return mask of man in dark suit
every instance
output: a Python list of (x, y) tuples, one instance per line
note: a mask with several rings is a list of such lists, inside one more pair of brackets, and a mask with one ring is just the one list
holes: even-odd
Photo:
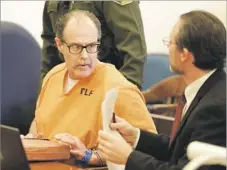
[[(121, 118), (117, 118), (117, 123), (110, 123), (111, 128), (119, 131), (126, 141), (119, 139), (104, 131), (100, 131), (99, 136), (99, 150), (105, 159), (112, 162), (126, 165), (125, 170), (181, 170), (189, 161), (186, 155), (186, 147), (193, 141), (200, 141), (226, 147), (226, 74), (223, 69), (225, 64), (226, 54), (226, 29), (220, 20), (210, 13), (203, 11), (192, 11), (182, 15), (174, 27), (170, 36), (170, 41), (165, 41), (169, 48), (170, 58), (170, 65), (172, 70), (183, 75), (187, 86), (184, 93), (186, 98), (186, 103), (183, 108), (177, 129), (175, 120), (173, 128), (178, 130), (173, 134), (172, 138), (167, 136), (154, 134), (139, 130), (133, 127)], [(226, 167), (216, 166), (204, 166), (199, 169), (215, 170), (224, 169)], [(134, 144), (135, 150), (132, 148)], [(180, 115), (178, 111), (176, 114)]]

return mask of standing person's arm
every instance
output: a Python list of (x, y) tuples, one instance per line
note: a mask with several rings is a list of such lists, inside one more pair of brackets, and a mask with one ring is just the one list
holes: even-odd
[(59, 53), (55, 45), (55, 40), (54, 42), (55, 34), (55, 29), (53, 28), (53, 24), (55, 25), (57, 18), (57, 2), (55, 1), (46, 1), (45, 4), (43, 12), (43, 30), (41, 35), (42, 41), (43, 39), (42, 56), (41, 75), (41, 79), (43, 79), (48, 71), (49, 71), (56, 65), (61, 63), (60, 56), (59, 58)]
[[(145, 40), (143, 25), (139, 5), (137, 1), (121, 1), (117, 2), (113, 1), (103, 1), (103, 14), (106, 20), (109, 29), (113, 32), (117, 49), (119, 50), (120, 54), (123, 59), (123, 65), (120, 69), (120, 72), (130, 81), (140, 87), (141, 87), (142, 81), (144, 63), (146, 59), (147, 54), (147, 50)], [(126, 4), (122, 3), (126, 2)]]
[(186, 87), (186, 83), (183, 76), (179, 75), (173, 75), (175, 76), (168, 77), (157, 83), (152, 86), (146, 90), (142, 92), (144, 96), (147, 103), (151, 103), (154, 102), (159, 101), (166, 97), (173, 97), (171, 96), (177, 97), (182, 96)]

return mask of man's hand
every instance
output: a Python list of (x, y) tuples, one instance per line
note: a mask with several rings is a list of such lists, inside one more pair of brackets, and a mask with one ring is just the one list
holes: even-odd
[(105, 160), (118, 164), (121, 164), (125, 165), (131, 152), (133, 151), (131, 146), (124, 140), (122, 138), (116, 137), (107, 132), (101, 131), (99, 131), (99, 144), (98, 149), (101, 154)]
[(71, 149), (70, 152), (77, 160), (82, 160), (82, 159), (84, 156), (86, 148), (84, 144), (80, 141), (80, 139), (67, 133), (59, 133), (61, 134), (56, 134), (55, 137), (56, 139), (65, 144), (69, 145)]
[(20, 135), (21, 139), (42, 139), (43, 135), (39, 133), (38, 134), (34, 134), (28, 133), (28, 134), (24, 136), (25, 135)]
[(112, 130), (116, 130), (119, 131), (123, 138), (132, 146), (133, 146), (136, 140), (138, 134), (136, 133), (138, 133), (137, 128), (134, 127), (128, 123), (128, 122), (121, 118), (116, 116), (116, 123), (110, 123), (110, 126)]

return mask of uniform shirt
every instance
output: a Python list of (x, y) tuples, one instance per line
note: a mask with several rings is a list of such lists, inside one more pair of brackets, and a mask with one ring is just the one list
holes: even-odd
[(123, 118), (136, 127), (156, 133), (155, 125), (146, 107), (144, 99), (142, 94), (137, 87), (128, 81), (113, 65), (102, 63), (98, 64), (92, 74), (88, 77), (77, 82), (69, 92), (65, 94), (64, 87), (64, 83), (68, 75), (65, 63), (63, 63), (53, 68), (44, 79), (40, 95), (37, 104), (35, 115), (35, 119), (38, 133), (42, 133), (45, 138), (51, 138), (58, 133), (69, 133), (80, 138), (81, 140), (89, 149), (97, 146), (98, 131), (102, 128), (101, 104), (105, 97), (106, 92), (112, 88), (119, 88), (118, 96), (115, 105), (114, 112), (119, 116)]
[(99, 55), (99, 59), (100, 61), (113, 64), (128, 80), (140, 87), (141, 87), (143, 74), (143, 69), (147, 54), (147, 50), (145, 40), (143, 24), (139, 5), (137, 1), (73, 1), (75, 2), (67, 1), (62, 2), (58, 1), (46, 1), (43, 12), (43, 30), (41, 36), (43, 40), (42, 57), (43, 55), (41, 72), (42, 74), (42, 78), (56, 65), (64, 62), (64, 58), (59, 54), (54, 41), (56, 29), (55, 30), (55, 25), (58, 18), (68, 11), (75, 10), (86, 10), (95, 14), (98, 19), (100, 20), (102, 33), (100, 50)]

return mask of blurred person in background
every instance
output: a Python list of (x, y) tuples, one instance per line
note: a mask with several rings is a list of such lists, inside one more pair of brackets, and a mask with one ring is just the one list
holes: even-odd
[(60, 52), (58, 51), (54, 41), (56, 30), (55, 26), (57, 19), (68, 11), (77, 10), (86, 10), (94, 13), (101, 23), (102, 30), (102, 34), (100, 42), (99, 59), (100, 61), (113, 64), (128, 80), (136, 85), (140, 88), (142, 83), (143, 69), (147, 54), (147, 52), (144, 34), (144, 30), (138, 1), (46, 1), (43, 12), (43, 30), (41, 36), (43, 40), (42, 56), (43, 56), (42, 62), (41, 75), (43, 79), (47, 72), (51, 70), (56, 65), (64, 62), (64, 58)]

